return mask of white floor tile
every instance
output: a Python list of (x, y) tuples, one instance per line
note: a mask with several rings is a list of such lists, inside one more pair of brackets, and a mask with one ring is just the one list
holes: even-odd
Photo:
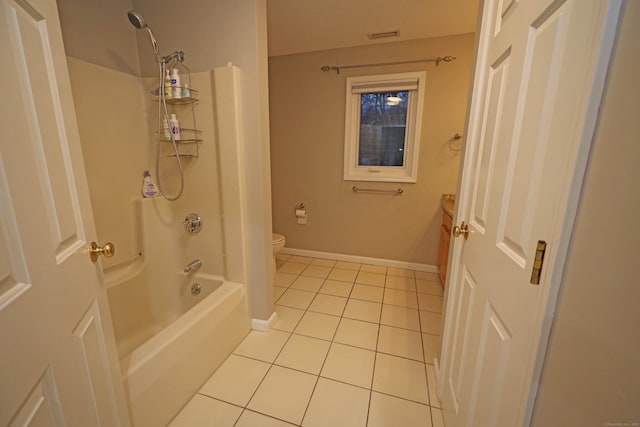
[(279, 286), (286, 287), (290, 286), (295, 280), (298, 276), (297, 274), (283, 273), (285, 272), (278, 271), (275, 278), (274, 283), (275, 286)]
[(375, 351), (377, 342), (379, 324), (344, 318), (342, 318), (334, 338), (334, 342), (346, 344)]
[(429, 272), (415, 271), (415, 277), (416, 279), (425, 280), (435, 281), (439, 283), (439, 277), (438, 273)]
[(276, 360), (275, 364), (317, 375), (319, 374), (330, 346), (330, 342), (309, 337), (293, 334), (286, 344)]
[(240, 417), (234, 427), (290, 427), (295, 425), (289, 423), (248, 410), (245, 410)]
[(375, 356), (375, 352), (363, 349), (335, 343), (332, 343), (321, 373), (322, 377), (328, 378), (344, 382), (361, 387), (370, 388), (373, 372)]
[(433, 408), (432, 407), (432, 411), (433, 427), (445, 427), (445, 426), (441, 409)]
[(422, 334), (423, 339), (423, 343), (425, 358), (425, 363), (433, 364), (435, 358), (440, 358), (441, 346), (441, 337), (436, 335), (428, 334)]
[(384, 303), (387, 304), (405, 307), (407, 308), (418, 309), (417, 298), (417, 294), (414, 292), (409, 292), (400, 290), (392, 289), (385, 289), (384, 299)]
[(427, 365), (427, 379), (429, 394), (429, 403), (431, 407), (441, 408), (441, 404), (437, 394), (437, 385), (435, 368), (431, 365)]
[(369, 419), (367, 427), (393, 427), (400, 426), (431, 427), (431, 419), (430, 408), (426, 405), (413, 402), (379, 393), (373, 392), (371, 398), (369, 413)]
[(246, 408), (290, 422), (297, 424), (301, 422), (306, 408), (311, 396), (317, 377), (313, 375), (273, 365), (267, 375)]
[(315, 277), (319, 278), (326, 279), (330, 272), (332, 268), (326, 267), (313, 265), (309, 265), (309, 266), (305, 268), (301, 274), (305, 276)]
[(324, 279), (314, 277), (304, 276), (299, 276), (293, 283), (289, 289), (293, 289), (311, 292), (316, 292), (320, 289), (324, 282)]
[(380, 274), (385, 275), (387, 272), (387, 267), (383, 266), (373, 265), (367, 264), (363, 264), (360, 269), (360, 271), (364, 272), (368, 272)]
[(304, 314), (304, 310), (297, 309), (278, 305), (275, 305), (274, 308), (278, 315), (278, 321), (273, 325), (273, 329), (278, 330), (289, 332), (293, 331)]
[(381, 303), (383, 298), (384, 288), (375, 286), (359, 284), (355, 284), (351, 293), (350, 298), (363, 300)]
[(323, 285), (319, 292), (319, 293), (343, 297), (348, 297), (350, 294), (353, 285), (350, 283), (331, 280), (326, 280)]
[(235, 354), (253, 358), (268, 362), (273, 362), (284, 345), (290, 334), (282, 331), (272, 330), (265, 332), (252, 330), (247, 336), (233, 352)]
[(308, 257), (302, 256), (292, 255), (288, 260), (288, 261), (293, 262), (304, 264), (310, 264), (313, 260), (313, 258), (312, 257)]
[(306, 310), (315, 296), (313, 292), (302, 291), (290, 288), (277, 300), (277, 304), (280, 305), (299, 309)]
[(218, 399), (241, 406), (245, 406), (266, 374), (271, 364), (231, 354), (211, 377), (200, 390), (200, 393)]
[(348, 262), (342, 261), (338, 261), (334, 267), (337, 268), (351, 270), (356, 270), (356, 271), (360, 270), (361, 264), (359, 263)]
[(320, 378), (318, 382), (302, 425), (306, 427), (365, 427), (367, 420), (367, 415), (370, 391), (363, 389), (322, 378)]
[(358, 274), (356, 278), (356, 283), (382, 287), (384, 287), (386, 275), (377, 273), (364, 271), (362, 269)]
[(418, 310), (384, 304), (383, 303), (381, 320), (381, 324), (418, 331), (420, 331), (420, 323)]
[(316, 265), (320, 266), (333, 268), (336, 264), (336, 261), (332, 260), (317, 258), (311, 262), (311, 265)]
[(373, 390), (418, 402), (424, 404), (428, 404), (428, 393), (425, 369), (425, 364), (420, 362), (394, 356), (378, 353), (376, 359), (373, 384)]
[(287, 289), (286, 287), (274, 286), (274, 301), (278, 300), (284, 293)]
[(418, 293), (418, 301), (419, 309), (439, 313), (441, 313), (442, 309), (443, 298), (439, 296), (421, 293)]
[(278, 273), (286, 273), (298, 275), (306, 268), (306, 264), (297, 263), (295, 262), (287, 261), (279, 268)]
[(435, 335), (441, 335), (441, 314), (425, 311), (420, 311), (420, 315), (421, 329), (423, 333), (427, 333)]
[(342, 317), (378, 323), (379, 321), (382, 304), (368, 301), (349, 299)]
[(286, 262), (290, 257), (291, 259), (291, 255), (280, 253), (276, 255), (276, 259), (279, 261), (281, 261)]
[(443, 296), (444, 293), (442, 285), (439, 281), (435, 281), (416, 279), (416, 286), (417, 292), (421, 293), (425, 293), (433, 295)]
[(318, 313), (307, 312), (303, 317), (294, 331), (294, 333), (326, 340), (331, 340), (333, 337), (338, 326), (340, 319), (339, 317)]
[(379, 334), (377, 351), (419, 361), (424, 361), (423, 356), (422, 338), (420, 332), (413, 331), (381, 325)]
[(330, 295), (318, 294), (314, 299), (308, 309), (310, 311), (333, 315), (336, 316), (341, 316), (344, 310), (347, 300), (347, 298), (335, 296)]
[(242, 412), (242, 408), (214, 399), (196, 394), (192, 399), (173, 420), (169, 425), (171, 427), (232, 427)]
[(413, 292), (417, 291), (416, 290), (415, 279), (412, 277), (406, 277), (386, 275), (385, 287), (391, 289), (395, 289)]
[(388, 267), (390, 268), (387, 268), (387, 275), (396, 276), (406, 277), (410, 277), (415, 278), (414, 270), (396, 268), (392, 267)]
[(346, 282), (353, 283), (355, 279), (359, 272), (355, 270), (339, 269), (335, 268), (329, 273), (328, 279)]

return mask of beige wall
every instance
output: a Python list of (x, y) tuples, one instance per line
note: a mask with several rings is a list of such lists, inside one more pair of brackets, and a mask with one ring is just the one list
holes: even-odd
[(640, 264), (637, 259), (640, 252), (640, 198), (638, 188), (640, 172), (637, 165), (640, 154), (638, 139), (640, 132), (640, 86), (637, 79), (640, 74), (640, 2), (628, 1), (610, 73), (587, 174), (562, 288), (533, 416), (532, 427), (558, 426), (569, 427), (620, 425), (637, 425), (640, 421), (640, 310), (637, 305), (640, 300)]
[(136, 39), (136, 30), (129, 22), (126, 14), (128, 10), (132, 9), (132, 0), (111, 0), (107, 1), (89, 0), (58, 0), (57, 2), (66, 52), (67, 56), (83, 59), (88, 62), (134, 75), (140, 75), (140, 69)]
[[(273, 229), (286, 237), (287, 247), (436, 265), (440, 221), (440, 198), (442, 194), (455, 192), (459, 165), (459, 154), (450, 150), (446, 143), (454, 134), (463, 132), (474, 38), (473, 34), (274, 57), (269, 58)], [(417, 184), (343, 182), (344, 119), (346, 78), (350, 76), (410, 71), (427, 70), (424, 112)], [(321, 72), (320, 66), (384, 62), (434, 57), (455, 55), (457, 60), (437, 67), (432, 63), (350, 70), (341, 70), (340, 74)], [(353, 185), (384, 189), (404, 188), (403, 196), (356, 193), (350, 191)], [(308, 208), (308, 225), (297, 225), (293, 207), (303, 201)]]

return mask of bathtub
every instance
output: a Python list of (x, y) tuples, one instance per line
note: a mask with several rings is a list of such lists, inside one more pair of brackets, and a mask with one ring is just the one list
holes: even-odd
[[(120, 358), (123, 382), (128, 401), (133, 426), (165, 426), (183, 407), (247, 334), (250, 328), (245, 287), (241, 284), (226, 281), (220, 277), (202, 274), (188, 274), (178, 273), (166, 276), (160, 285), (149, 280), (153, 273), (148, 274), (142, 268), (106, 281)], [(201, 291), (199, 295), (192, 295), (191, 288), (196, 283), (200, 285)]]

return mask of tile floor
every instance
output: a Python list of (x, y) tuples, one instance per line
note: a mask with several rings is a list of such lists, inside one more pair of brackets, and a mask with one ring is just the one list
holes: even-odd
[(332, 427), (366, 426), (371, 427), (443, 427), (441, 408), (435, 393), (435, 373), (432, 362), (440, 350), (442, 288), (436, 274), (416, 271), (279, 254), (275, 293), (278, 321), (270, 332), (252, 331), (172, 422), (171, 427), (283, 427), (287, 426)]

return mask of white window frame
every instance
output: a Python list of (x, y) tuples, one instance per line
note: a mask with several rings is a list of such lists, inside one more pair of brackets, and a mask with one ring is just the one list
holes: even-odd
[[(357, 181), (403, 182), (415, 183), (417, 179), (419, 152), (424, 99), (424, 90), (426, 78), (426, 71), (354, 77), (347, 78), (346, 89), (345, 135), (344, 150), (344, 180)], [(403, 166), (358, 166), (359, 138), (361, 107), (361, 94), (385, 91), (405, 91), (409, 90), (409, 97), (407, 115), (407, 125), (405, 133), (404, 158)]]

